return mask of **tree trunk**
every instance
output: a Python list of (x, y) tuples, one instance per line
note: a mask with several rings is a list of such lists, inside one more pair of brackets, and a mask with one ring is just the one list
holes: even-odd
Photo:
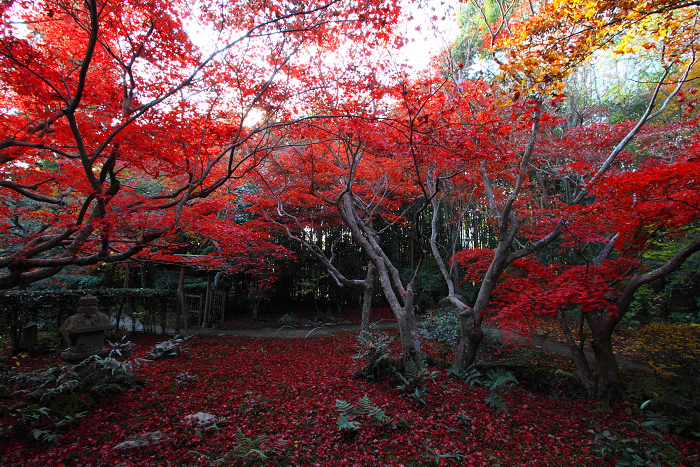
[(257, 320), (258, 319), (259, 311), (259, 302), (258, 300), (254, 298), (252, 302), (252, 316), (254, 320)]
[(365, 281), (362, 304), (361, 327), (362, 331), (368, 332), (370, 323), (372, 302), (374, 291), (374, 283), (376, 276), (376, 266), (369, 260), (367, 270), (367, 275)]
[(185, 330), (188, 330), (187, 324), (185, 295), (184, 288), (184, 284), (185, 268), (181, 266), (180, 271), (178, 290), (178, 305), (177, 309), (175, 326), (177, 334), (181, 332), (181, 328), (184, 321)]
[(596, 390), (596, 383), (584, 352), (584, 341), (583, 336), (580, 343), (577, 343), (573, 337), (562, 311), (558, 311), (557, 315), (576, 368), (579, 379), (589, 397), (595, 396)]
[(594, 337), (591, 346), (595, 356), (597, 367), (597, 386), (598, 396), (604, 399), (611, 405), (615, 402), (623, 398), (624, 394), (619, 377), (619, 367), (613, 351), (611, 333), (607, 329), (598, 333), (594, 332)]
[(472, 313), (461, 312), (459, 316), (460, 320), (461, 337), (457, 349), (455, 357), (453, 361), (453, 368), (459, 371), (463, 371), (474, 364), (479, 346), (485, 334), (479, 325), (475, 325)]
[(336, 198), (335, 204), (340, 214), (355, 240), (360, 246), (376, 269), (376, 273), (380, 279), (380, 285), (390, 307), (397, 320), (399, 328), (402, 347), (399, 366), (404, 366), (411, 359), (417, 364), (421, 364), (424, 357), (421, 350), (420, 340), (413, 302), (414, 286), (423, 262), (422, 257), (415, 269), (414, 277), (409, 285), (404, 288), (398, 270), (391, 262), (379, 244), (378, 236), (369, 223), (363, 221), (354, 205), (353, 197), (349, 189)]
[(613, 351), (612, 337), (612, 333), (624, 313), (613, 317), (603, 317), (594, 311), (590, 311), (585, 314), (592, 333), (592, 339), (591, 346), (596, 360), (597, 372), (596, 376), (598, 397), (607, 401), (609, 405), (623, 398), (624, 394), (619, 377), (619, 367)]
[(123, 307), (124, 307), (124, 300), (123, 296), (120, 300), (119, 306), (117, 309), (115, 320), (116, 325), (115, 328), (116, 332), (119, 334), (121, 330), (120, 325)]
[(612, 340), (612, 332), (629, 310), (630, 305), (638, 288), (657, 279), (663, 278), (682, 265), (686, 259), (700, 250), (700, 236), (681, 249), (666, 263), (656, 269), (643, 274), (636, 274), (630, 278), (617, 301), (616, 305), (617, 309), (615, 315), (604, 317), (592, 311), (585, 314), (593, 335), (593, 341), (591, 345), (594, 353), (597, 365), (597, 388), (599, 397), (604, 398), (611, 404), (625, 396), (619, 378), (619, 367), (613, 351)]
[(141, 288), (148, 288), (146, 269), (145, 263), (141, 263), (140, 268), (140, 276)]
[(400, 370), (404, 370), (411, 359), (415, 364), (420, 365), (423, 361), (423, 354), (421, 349), (420, 338), (418, 331), (417, 321), (413, 309), (409, 310), (403, 309), (399, 312), (395, 312), (400, 333), (401, 347), (401, 355), (398, 364)]
[(501, 240), (498, 246), (494, 251), (494, 258), (484, 276), (480, 289), (473, 307), (468, 307), (459, 313), (461, 332), (462, 334), (452, 366), (461, 371), (474, 364), (477, 352), (484, 335), (481, 325), (483, 311), (486, 307), (500, 275), (507, 265), (508, 245), (512, 243), (512, 239), (508, 242)]

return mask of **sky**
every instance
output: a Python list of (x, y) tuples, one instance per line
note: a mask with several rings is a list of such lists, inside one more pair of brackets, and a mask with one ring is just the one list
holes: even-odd
[[(417, 69), (425, 68), (428, 64), (431, 57), (446, 49), (457, 37), (459, 32), (457, 17), (459, 9), (460, 0), (404, 0), (407, 5), (407, 9), (415, 18), (407, 23), (404, 30), (411, 42), (405, 45), (401, 51), (402, 59)], [(421, 7), (417, 8), (414, 3), (418, 3)]]

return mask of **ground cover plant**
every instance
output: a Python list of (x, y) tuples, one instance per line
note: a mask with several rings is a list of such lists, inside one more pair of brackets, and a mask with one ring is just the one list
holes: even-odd
[[(644, 415), (632, 401), (608, 411), (601, 405), (569, 396), (567, 391), (540, 391), (521, 374), (498, 395), (507, 411), (489, 404), (491, 378), (484, 372), (482, 385), (453, 376), (442, 366), (429, 367), (435, 377), (425, 378), (420, 401), (400, 389), (401, 379), (391, 378), (368, 380), (355, 376), (365, 363), (358, 358), (358, 338), (353, 332), (329, 337), (288, 339), (221, 337), (197, 337), (176, 342), (183, 348), (179, 356), (154, 360), (152, 351), (163, 340), (152, 336), (133, 336), (132, 370), (136, 383), (97, 402), (83, 397), (86, 413), (54, 439), (35, 439), (31, 432), (13, 430), (17, 411), (28, 402), (17, 392), (25, 372), (59, 364), (52, 356), (16, 358), (3, 368), (2, 431), (0, 450), (4, 465), (30, 466), (89, 465), (524, 465), (597, 465), (632, 459), (630, 451), (649, 465), (695, 465), (699, 444), (691, 438), (643, 430)], [(496, 363), (519, 354), (552, 378), (567, 378), (555, 373), (566, 361), (505, 347), (496, 341), (487, 344), (486, 355)], [(398, 354), (396, 331), (389, 331), (394, 353)], [(438, 360), (439, 349), (426, 345), (426, 353)]]

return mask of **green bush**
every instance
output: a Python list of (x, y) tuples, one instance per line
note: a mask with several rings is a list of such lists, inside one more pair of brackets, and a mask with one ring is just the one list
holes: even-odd
[[(620, 435), (599, 427), (594, 421), (593, 424), (594, 428), (588, 431), (594, 435), (596, 443), (600, 448), (602, 455), (609, 460), (616, 461), (615, 466), (650, 466), (659, 467), (669, 465), (676, 465), (678, 454), (673, 445), (666, 440), (660, 430), (667, 431), (668, 426), (665, 421), (650, 413), (644, 422), (633, 421), (626, 423), (630, 428), (631, 434)], [(643, 411), (648, 402), (641, 405)]]
[(656, 426), (660, 431), (673, 433), (679, 435), (700, 437), (700, 377), (692, 379), (683, 380), (671, 378), (660, 378), (643, 378), (633, 379), (625, 389), (630, 398), (637, 401), (646, 401), (644, 404), (648, 418), (662, 422)]
[(461, 334), (457, 312), (453, 309), (442, 309), (444, 310), (431, 311), (427, 312), (422, 318), (419, 324), (419, 327), (424, 337), (437, 343), (438, 347), (438, 351), (442, 365), (446, 366), (446, 360), (448, 355), (455, 347), (460, 338)]
[(291, 312), (284, 315), (279, 318), (278, 321), (281, 325), (286, 326), (291, 326), (293, 327), (298, 325), (300, 321), (298, 317), (297, 317), (295, 313)]

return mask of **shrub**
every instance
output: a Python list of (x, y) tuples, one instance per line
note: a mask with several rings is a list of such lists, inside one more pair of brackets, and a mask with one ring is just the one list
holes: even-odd
[(700, 438), (700, 378), (696, 378), (687, 380), (651, 378), (641, 378), (632, 381), (626, 389), (628, 395), (632, 398), (639, 401), (646, 401), (643, 405), (647, 410), (647, 417), (658, 422), (656, 427), (659, 431), (670, 432), (680, 435), (693, 435)]
[(445, 366), (448, 354), (453, 350), (461, 335), (458, 318), (454, 309), (447, 309), (445, 310), (429, 311), (424, 316), (419, 325), (423, 336), (430, 340), (434, 340), (438, 345), (438, 351), (440, 356), (441, 364)]
[[(668, 427), (665, 420), (658, 418), (655, 414), (649, 413), (646, 421), (640, 423), (635, 420), (625, 423), (630, 429), (631, 433), (627, 436), (616, 434), (606, 429), (602, 431), (597, 424), (593, 423), (594, 428), (588, 431), (593, 434), (596, 442), (600, 447), (602, 456), (616, 461), (615, 466), (652, 466), (659, 467), (674, 464), (678, 454), (675, 449), (664, 437), (660, 430), (665, 431)], [(642, 411), (648, 405), (648, 401), (641, 405)]]
[(394, 338), (379, 330), (374, 323), (370, 325), (370, 330), (361, 332), (358, 338), (358, 353), (352, 358), (363, 361), (363, 367), (356, 375), (368, 379), (382, 379), (393, 373), (395, 369), (393, 361), (393, 354), (391, 348), (391, 344), (394, 340)]
[(291, 312), (284, 315), (279, 318), (278, 321), (281, 325), (286, 326), (291, 326), (293, 327), (298, 325), (300, 321), (298, 317), (297, 317), (295, 313)]

